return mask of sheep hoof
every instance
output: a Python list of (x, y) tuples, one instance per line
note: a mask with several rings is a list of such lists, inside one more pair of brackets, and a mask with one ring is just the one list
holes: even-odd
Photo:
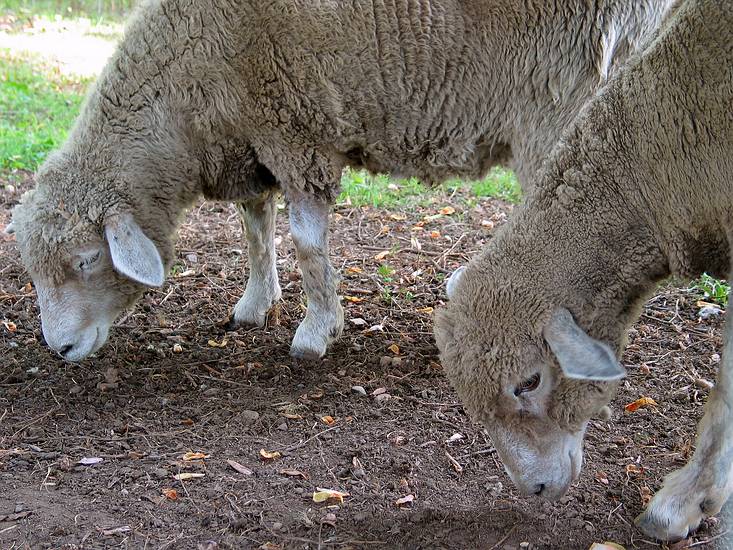
[(239, 326), (252, 327), (264, 327), (266, 323), (267, 315), (269, 311), (279, 300), (281, 295), (279, 287), (269, 292), (262, 292), (260, 288), (248, 285), (247, 289), (234, 308), (231, 324), (235, 327)]
[(647, 535), (663, 541), (675, 541), (683, 539), (698, 528), (700, 524), (705, 518), (718, 512), (727, 498), (723, 495), (717, 495), (712, 491), (700, 486), (697, 479), (699, 475), (693, 466), (689, 464), (685, 468), (675, 471), (666, 478), (662, 489), (658, 491), (643, 513), (636, 518), (635, 522), (638, 528)]
[(291, 347), (290, 351), (290, 355), (296, 359), (313, 361), (318, 360), (325, 355), (325, 348), (322, 353), (317, 350), (307, 349), (303, 349)]

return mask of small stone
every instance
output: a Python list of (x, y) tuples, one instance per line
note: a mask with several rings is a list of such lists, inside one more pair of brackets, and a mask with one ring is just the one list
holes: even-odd
[(379, 363), (380, 367), (384, 367), (389, 366), (392, 364), (392, 358), (387, 356), (382, 356)]
[(23, 504), (17, 504), (14, 509), (14, 513), (19, 513), (24, 511), (24, 507)]
[(218, 388), (207, 388), (203, 393), (203, 395), (207, 397), (211, 397), (216, 395), (220, 392)]
[(283, 422), (277, 426), (277, 430), (278, 429), (282, 431), (287, 431), (288, 427), (287, 423), (285, 422)]
[(380, 403), (385, 402), (391, 399), (391, 395), (387, 393), (383, 393), (376, 396), (375, 395), (375, 400)]
[(199, 261), (198, 260), (197, 254), (193, 253), (186, 255), (186, 260), (191, 263), (194, 264), (195, 264)]
[(281, 522), (274, 522), (272, 525), (272, 529), (276, 531), (278, 531), (282, 529), (283, 525)]
[(530, 543), (525, 541), (526, 542), (520, 542), (520, 543), (519, 547), (523, 549), (529, 548), (530, 547)]
[(179, 343), (175, 343), (173, 346), (173, 352), (176, 353), (180, 353), (183, 351), (182, 347)]
[(361, 395), (365, 396), (368, 394), (363, 386), (356, 385), (351, 387), (352, 391)]
[(72, 395), (76, 395), (80, 394), (83, 390), (82, 386), (77, 385), (73, 385), (69, 390), (69, 394)]

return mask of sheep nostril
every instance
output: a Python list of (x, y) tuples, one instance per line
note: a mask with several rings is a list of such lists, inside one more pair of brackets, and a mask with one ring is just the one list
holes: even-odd
[(65, 357), (67, 353), (71, 351), (72, 350), (74, 346), (71, 344), (62, 347), (58, 352), (62, 357)]
[(540, 496), (544, 490), (545, 488), (545, 484), (539, 484), (534, 494), (538, 496)]

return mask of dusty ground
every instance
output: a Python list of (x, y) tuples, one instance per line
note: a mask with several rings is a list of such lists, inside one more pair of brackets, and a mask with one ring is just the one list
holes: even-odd
[[(713, 380), (721, 348), (722, 318), (697, 319), (696, 292), (664, 286), (632, 330), (624, 362), (630, 373), (613, 404), (613, 421), (592, 423), (586, 441), (586, 462), (580, 481), (559, 504), (520, 498), (505, 475), (485, 433), (468, 419), (440, 369), (431, 333), (431, 309), (444, 301), (444, 276), (481, 248), (512, 208), (490, 199), (471, 206), (460, 196), (436, 198), (432, 205), (399, 212), (339, 205), (333, 220), (332, 259), (342, 270), (347, 322), (344, 336), (322, 363), (297, 362), (288, 356), (289, 343), (303, 312), (304, 299), (284, 216), (279, 223), (282, 301), (268, 328), (226, 333), (223, 322), (241, 293), (245, 260), (237, 217), (228, 205), (204, 203), (191, 212), (180, 234), (176, 273), (161, 290), (149, 292), (135, 310), (119, 321), (103, 351), (81, 364), (66, 364), (43, 346), (34, 292), (20, 264), (12, 238), (0, 238), (0, 393), (0, 548), (389, 548), (514, 549), (527, 541), (531, 548), (586, 549), (595, 541), (611, 540), (631, 548), (655, 548), (631, 524), (666, 473), (681, 466), (689, 455), (707, 391), (700, 379)], [(706, 523), (698, 534), (677, 547), (725, 548), (726, 519)], [(311, 497), (318, 486), (348, 492), (342, 505), (316, 504)], [(4, 190), (1, 197), (0, 226), (5, 224), (20, 192)], [(624, 414), (624, 405), (642, 396), (652, 397), (659, 406)], [(185, 452), (205, 452), (205, 460), (183, 460)], [(259, 450), (278, 451), (282, 457), (263, 461)], [(204, 475), (181, 482), (173, 478), (180, 472)], [(434, 216), (449, 203), (457, 209), (452, 215)], [(410, 494), (415, 500), (399, 506), (394, 502)], [(396, 270), (392, 275), (378, 269), (384, 262)], [(237, 471), (228, 460), (250, 470)]]

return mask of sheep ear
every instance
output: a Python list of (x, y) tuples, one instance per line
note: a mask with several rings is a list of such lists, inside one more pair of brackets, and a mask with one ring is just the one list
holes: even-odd
[(626, 373), (617, 360), (609, 346), (590, 337), (577, 325), (569, 311), (563, 307), (554, 312), (549, 322), (543, 330), (543, 334), (552, 351), (555, 355), (559, 363), (563, 373), (567, 378), (592, 381), (611, 381), (623, 378)]
[(148, 286), (154, 287), (161, 286), (164, 281), (164, 269), (162, 260), (156, 246), (145, 234), (129, 214), (125, 214), (109, 219), (105, 225), (105, 234), (108, 242), (113, 264), (117, 271), (136, 281)]
[(453, 298), (456, 288), (462, 277), (466, 269), (466, 266), (461, 266), (454, 271), (449, 277), (446, 283), (446, 292), (449, 299)]

